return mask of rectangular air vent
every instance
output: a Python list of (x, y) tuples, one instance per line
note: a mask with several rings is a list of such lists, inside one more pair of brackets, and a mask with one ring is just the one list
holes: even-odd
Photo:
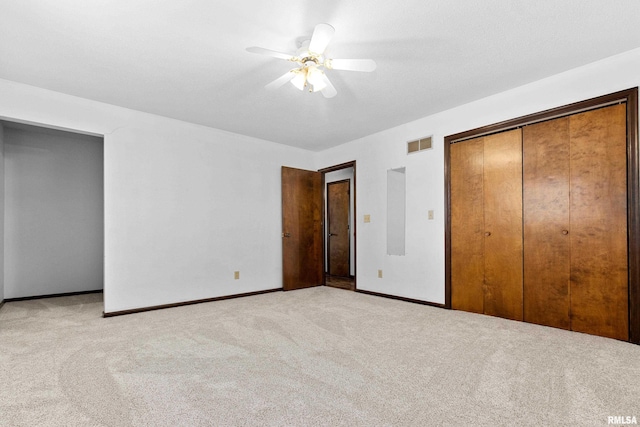
[(432, 149), (432, 136), (428, 136), (417, 140), (408, 142), (407, 145), (407, 153), (409, 154), (428, 149)]

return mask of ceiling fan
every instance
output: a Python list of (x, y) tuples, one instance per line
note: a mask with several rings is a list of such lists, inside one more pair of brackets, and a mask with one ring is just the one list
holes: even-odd
[(265, 86), (269, 90), (275, 90), (290, 81), (299, 91), (308, 88), (309, 92), (320, 92), (327, 98), (333, 98), (338, 92), (328, 79), (325, 70), (338, 70), (371, 72), (376, 69), (376, 62), (370, 59), (336, 59), (324, 57), (325, 50), (333, 36), (335, 29), (330, 25), (325, 23), (316, 25), (311, 39), (302, 42), (295, 55), (280, 52), (255, 46), (247, 48), (248, 52), (266, 55), (296, 63), (298, 66)]

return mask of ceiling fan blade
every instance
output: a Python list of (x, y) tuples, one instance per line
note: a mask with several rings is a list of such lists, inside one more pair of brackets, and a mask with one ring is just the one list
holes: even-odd
[(327, 46), (332, 38), (334, 34), (335, 30), (331, 25), (325, 23), (316, 25), (308, 48), (310, 52), (320, 55), (323, 54)]
[(374, 60), (368, 59), (331, 59), (327, 61), (327, 68), (338, 70), (355, 71), (367, 72), (371, 72), (375, 70), (377, 66)]
[(286, 73), (280, 77), (268, 84), (264, 87), (268, 90), (273, 90), (277, 89), (285, 84), (291, 80), (296, 76), (296, 73), (292, 70)]
[(254, 46), (246, 48), (246, 51), (253, 53), (265, 55), (281, 59), (290, 60), (295, 56), (293, 55), (276, 51), (264, 48)]
[(321, 92), (325, 98), (332, 98), (336, 96), (337, 95), (337, 91), (330, 81), (327, 76), (323, 74), (323, 81), (326, 85), (321, 91)]

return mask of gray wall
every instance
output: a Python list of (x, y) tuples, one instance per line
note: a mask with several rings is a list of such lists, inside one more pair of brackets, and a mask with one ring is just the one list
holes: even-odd
[(4, 238), (4, 298), (12, 298), (103, 289), (104, 220), (103, 215), (103, 138), (14, 124), (4, 123), (4, 177), (5, 181)]
[(0, 125), (0, 304), (4, 299), (4, 128), (1, 122)]

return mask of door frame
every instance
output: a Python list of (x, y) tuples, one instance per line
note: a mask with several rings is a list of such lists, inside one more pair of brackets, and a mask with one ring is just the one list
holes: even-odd
[[(351, 178), (329, 182), (325, 184), (326, 206), (326, 219), (325, 234), (331, 230), (329, 228), (330, 212), (329, 186), (339, 184), (347, 183), (349, 186), (348, 215), (349, 220), (351, 217)], [(347, 262), (349, 266), (349, 275), (350, 277), (351, 261), (351, 221), (349, 221), (348, 226), (349, 235), (348, 238), (348, 243)], [(328, 239), (326, 247), (326, 260), (327, 264), (326, 267), (327, 273), (330, 273), (331, 264), (330, 259), (330, 255), (331, 241)]]
[[(318, 170), (318, 172), (322, 173), (322, 188), (326, 190), (325, 174), (331, 172), (349, 168), (353, 168), (353, 193), (351, 197), (353, 197), (353, 209), (352, 216), (353, 220), (351, 226), (350, 232), (353, 236), (353, 250), (354, 272), (354, 291), (357, 291), (357, 222), (356, 175), (356, 160), (351, 161), (339, 164)], [(324, 230), (323, 235), (323, 244), (325, 248), (327, 248), (326, 235), (327, 221), (326, 214), (323, 220), (323, 226)], [(323, 257), (323, 284), (326, 285), (327, 267), (325, 260), (327, 258), (325, 253)], [(327, 202), (326, 195), (323, 195), (324, 203), (325, 208)]]
[(627, 103), (627, 213), (628, 245), (629, 341), (640, 345), (640, 193), (638, 123), (638, 87), (629, 89), (531, 114), (444, 137), (445, 209), (445, 308), (451, 309), (451, 190), (450, 145), (459, 142), (481, 136), (505, 131), (540, 122), (620, 103)]

